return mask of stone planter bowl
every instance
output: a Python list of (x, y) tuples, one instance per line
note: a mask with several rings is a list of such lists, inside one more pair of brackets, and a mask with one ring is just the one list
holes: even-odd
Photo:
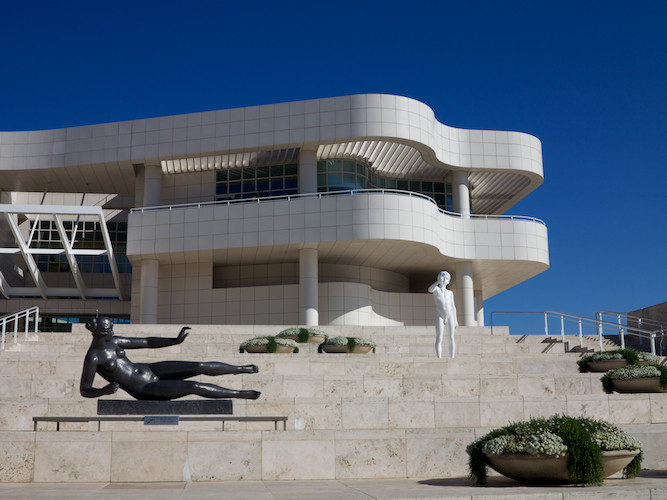
[[(243, 349), (248, 353), (267, 353), (267, 343), (262, 345), (258, 345), (248, 346)], [(292, 353), (295, 348), (291, 346), (284, 345), (278, 344), (275, 353)]]
[(660, 377), (654, 376), (656, 377), (645, 377), (629, 379), (612, 379), (613, 391), (620, 393), (659, 393), (663, 392), (660, 383)]
[[(325, 344), (321, 346), (322, 351), (329, 353), (351, 353), (348, 345), (341, 345)], [(372, 346), (368, 345), (363, 345), (357, 344), (352, 352), (356, 354), (364, 354), (369, 352), (372, 350)]]
[[(554, 457), (546, 455), (533, 455), (526, 453), (511, 453), (498, 455), (485, 454), (490, 467), (505, 476), (519, 481), (528, 482), (561, 483), (570, 481), (567, 470), (567, 457)], [(602, 451), (603, 477), (608, 477), (620, 471), (634, 459), (640, 450), (619, 450), (615, 451)]]
[[(307, 343), (313, 343), (320, 344), (326, 340), (326, 337), (323, 335), (309, 335)], [(296, 334), (292, 335), (283, 336), (280, 338), (290, 339), (299, 342), (299, 338), (298, 334)]]
[(609, 370), (627, 366), (628, 363), (626, 359), (614, 359), (610, 360), (589, 361), (587, 364), (587, 368), (589, 372), (605, 372)]

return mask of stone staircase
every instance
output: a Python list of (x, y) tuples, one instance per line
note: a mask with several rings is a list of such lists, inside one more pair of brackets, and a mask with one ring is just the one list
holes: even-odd
[[(57, 433), (54, 424), (42, 422), (34, 433), (32, 416), (95, 416), (97, 401), (82, 398), (77, 391), (83, 358), (90, 342), (90, 334), (78, 324), (72, 333), (41, 333), (0, 352), (0, 450), (9, 465), (0, 471), (0, 481), (73, 482), (105, 481), (258, 480), (455, 477), (467, 475), (465, 445), (488, 430), (513, 421), (561, 413), (604, 419), (621, 425), (646, 443), (646, 466), (661, 469), (667, 460), (664, 433), (667, 428), (667, 394), (604, 394), (597, 374), (578, 374), (576, 362), (582, 353), (564, 351), (566, 346), (579, 346), (578, 337), (521, 336), (511, 337), (507, 328), (462, 327), (457, 330), (457, 358), (435, 359), (432, 327), (322, 327), (330, 336), (343, 335), (371, 338), (379, 344), (374, 354), (318, 354), (316, 344), (301, 344), (299, 354), (239, 354), (238, 344), (251, 337), (278, 333), (280, 326), (195, 326), (183, 344), (157, 350), (128, 350), (128, 357), (136, 362), (163, 360), (218, 360), (234, 364), (258, 364), (258, 374), (202, 378), (226, 387), (261, 390), (259, 400), (234, 400), (234, 415), (242, 416), (288, 415), (287, 431), (275, 431), (271, 422), (227, 422), (223, 433), (218, 422), (182, 422), (177, 426), (143, 426), (141, 422), (103, 422), (98, 433), (97, 423), (63, 423)], [(177, 336), (180, 325), (115, 325), (117, 336)], [(597, 338), (584, 340), (589, 348), (597, 344)], [(112, 399), (130, 398), (120, 390)]]

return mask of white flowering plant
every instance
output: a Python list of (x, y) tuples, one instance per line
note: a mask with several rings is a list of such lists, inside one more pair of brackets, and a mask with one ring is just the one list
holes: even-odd
[(298, 344), (294, 340), (269, 336), (262, 337), (256, 337), (243, 342), (239, 347), (239, 352), (242, 353), (246, 350), (246, 347), (261, 345), (267, 345), (267, 353), (275, 353), (278, 345), (283, 345), (293, 347), (295, 354), (299, 352)]
[(328, 336), (324, 331), (315, 328), (309, 327), (290, 327), (279, 332), (276, 336), (276, 338), (290, 338), (300, 343), (307, 343), (310, 337), (324, 337), (325, 340)]
[(606, 393), (611, 393), (614, 391), (613, 380), (626, 380), (639, 378), (656, 377), (660, 377), (660, 385), (663, 391), (667, 390), (667, 367), (657, 364), (652, 364), (648, 365), (631, 365), (607, 371), (601, 378), (603, 389)]
[(330, 345), (343, 346), (347, 345), (349, 348), (349, 352), (354, 352), (356, 346), (361, 346), (362, 345), (371, 347), (374, 353), (377, 345), (373, 340), (364, 338), (354, 337), (337, 336), (335, 337), (328, 338), (318, 346), (318, 352), (323, 352), (323, 346)]
[(603, 351), (584, 356), (576, 362), (578, 363), (580, 372), (585, 372), (589, 370), (588, 363), (598, 361), (621, 360), (626, 360), (628, 365), (631, 365), (641, 363), (653, 364), (658, 362), (659, 358), (651, 353), (639, 351), (629, 348), (622, 349)]
[(604, 421), (561, 415), (556, 415), (547, 419), (535, 418), (528, 421), (514, 423), (502, 428), (494, 430), (469, 444), (466, 450), (469, 456), (469, 476), (479, 484), (486, 483), (488, 460), (486, 455), (497, 455), (511, 453), (523, 453), (533, 455), (545, 455), (555, 457), (567, 457), (570, 482), (578, 484), (599, 484), (602, 480), (602, 451), (621, 450), (640, 450), (638, 454), (624, 470), (625, 477), (634, 477), (640, 472), (642, 458), (641, 443), (614, 425)]

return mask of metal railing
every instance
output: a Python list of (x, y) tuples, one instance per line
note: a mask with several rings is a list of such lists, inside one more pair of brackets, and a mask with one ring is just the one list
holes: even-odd
[[(643, 345), (645, 340), (649, 340), (654, 344), (657, 339), (661, 345), (661, 354), (663, 351), (663, 343), (665, 335), (667, 331), (667, 323), (664, 322), (616, 312), (606, 311), (595, 311), (595, 317), (603, 321), (607, 317), (613, 318), (607, 321), (614, 321), (618, 325), (619, 333), (624, 330), (631, 336), (637, 336), (639, 339), (639, 344)], [(646, 331), (650, 332), (651, 335), (644, 334)], [(637, 335), (635, 332), (639, 332)]]
[(6, 335), (9, 327), (13, 332), (14, 345), (17, 343), (18, 331), (20, 321), (24, 318), (24, 332), (26, 339), (28, 336), (31, 316), (34, 316), (33, 325), (33, 332), (37, 333), (39, 329), (39, 307), (36, 306), (11, 314), (0, 317), (1, 327), (2, 328), (1, 332), (0, 349), (5, 350)]
[[(142, 213), (150, 211), (179, 209), (186, 208), (199, 208), (211, 206), (228, 206), (243, 203), (253, 203), (257, 204), (267, 202), (284, 200), (289, 201), (300, 199), (315, 198), (324, 198), (334, 196), (352, 196), (362, 194), (395, 194), (423, 199), (434, 204), (440, 212), (446, 215), (457, 217), (462, 217), (461, 214), (445, 210), (439, 207), (434, 199), (421, 193), (409, 191), (390, 189), (354, 189), (354, 190), (322, 192), (320, 193), (308, 193), (251, 198), (247, 198), (178, 204), (156, 206), (138, 207), (130, 209), (130, 213)], [(538, 223), (542, 225), (546, 225), (544, 221), (532, 217), (516, 215), (502, 215), (470, 214), (470, 219), (499, 220), (522, 220)]]
[[(491, 326), (493, 330), (494, 320), (494, 315), (530, 315), (543, 317), (543, 330), (545, 336), (560, 334), (561, 338), (565, 342), (566, 326), (574, 325), (576, 329), (574, 333), (567, 333), (577, 335), (579, 339), (579, 346), (583, 347), (584, 330), (592, 331), (591, 335), (597, 335), (600, 350), (604, 350), (603, 341), (605, 334), (619, 337), (621, 348), (625, 348), (625, 336), (629, 335), (649, 340), (652, 354), (656, 354), (656, 341), (657, 333), (654, 331), (631, 327), (621, 324), (617, 321), (606, 321), (601, 316), (593, 318), (555, 311), (546, 311), (542, 312), (491, 312)], [(552, 325), (554, 319), (558, 322), (555, 331)]]

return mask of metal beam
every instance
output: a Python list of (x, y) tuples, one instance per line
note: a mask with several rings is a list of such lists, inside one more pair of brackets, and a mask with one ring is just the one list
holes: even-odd
[(60, 215), (55, 213), (54, 217), (56, 225), (65, 253), (69, 265), (77, 288), (82, 299), (86, 299), (86, 290), (76, 258), (72, 253), (72, 249), (73, 239), (70, 243)]
[(4, 214), (12, 232), (26, 264), (33, 280), (42, 298), (47, 299), (46, 289), (47, 287), (43, 279), (35, 261), (21, 234), (18, 226), (13, 219), (10, 212), (5, 211)]

